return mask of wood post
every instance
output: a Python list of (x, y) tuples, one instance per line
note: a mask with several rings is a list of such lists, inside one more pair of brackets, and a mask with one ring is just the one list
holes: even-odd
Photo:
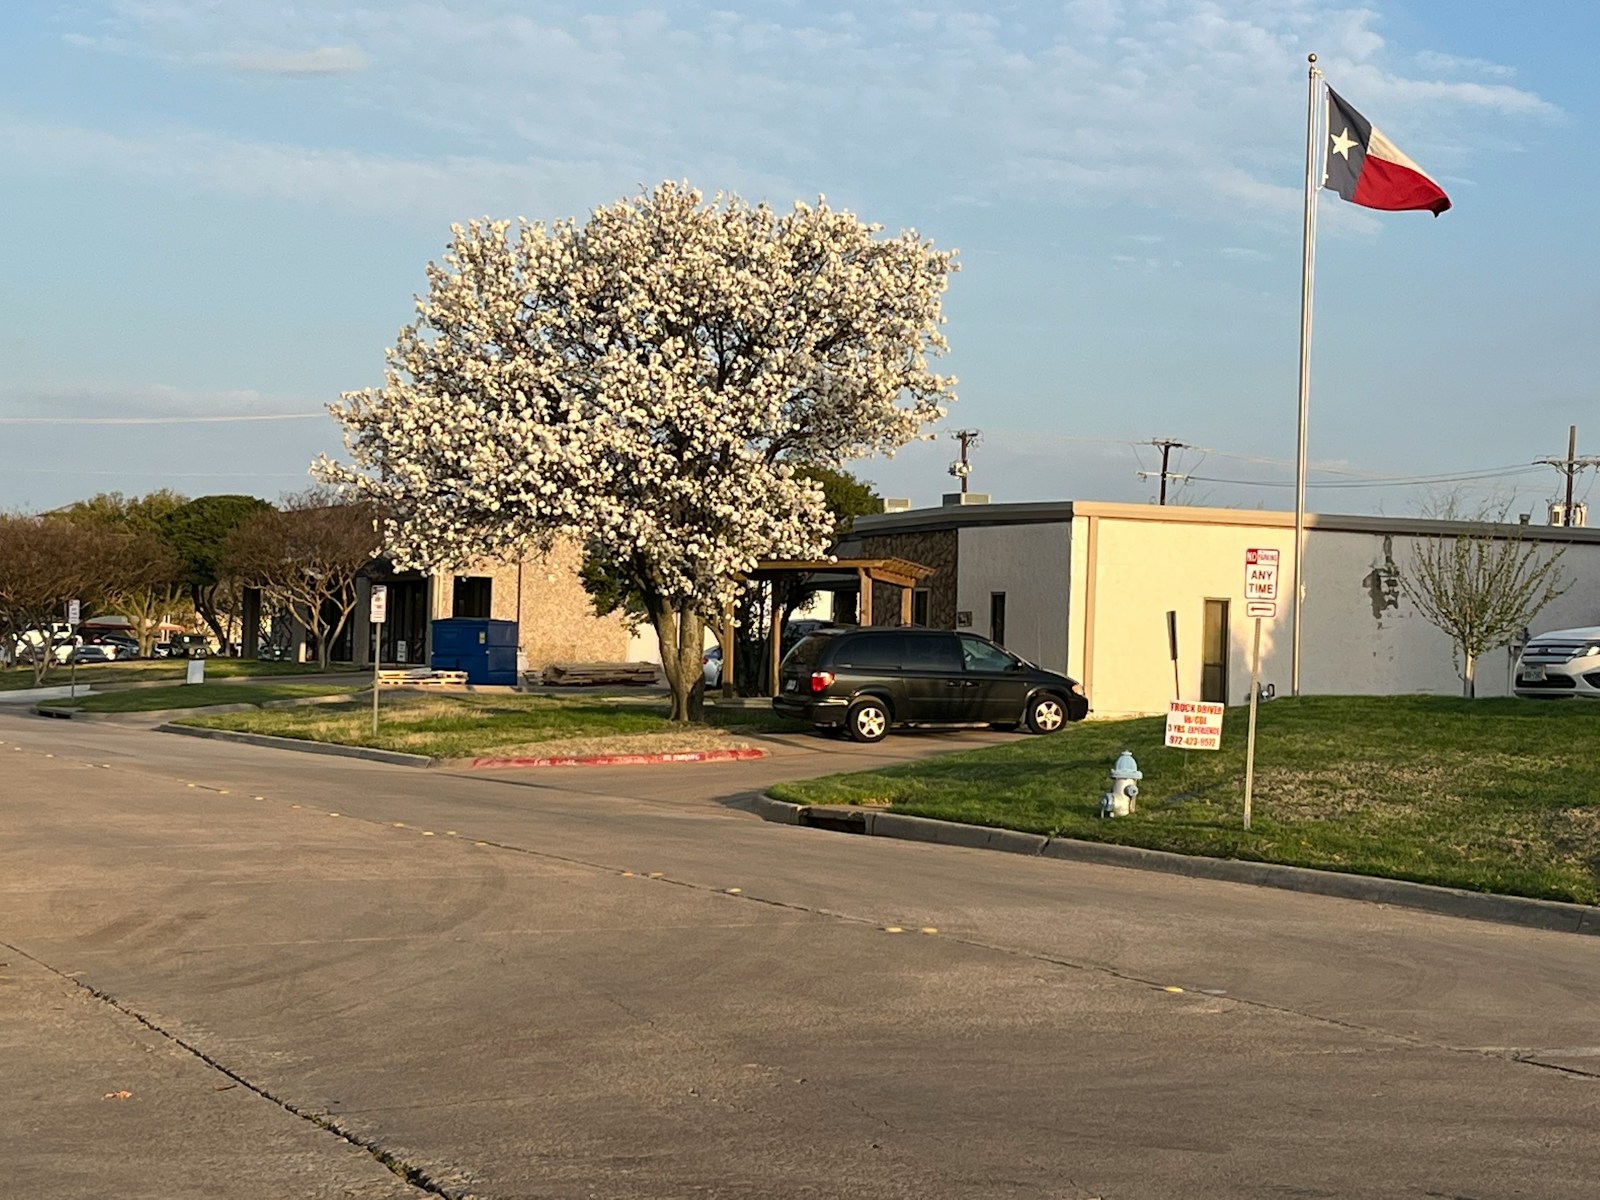
[(724, 699), (730, 699), (734, 696), (735, 640), (734, 604), (731, 600), (725, 605), (721, 633), (722, 662), (721, 677), (721, 694)]
[(771, 617), (769, 635), (769, 696), (777, 696), (780, 690), (779, 669), (781, 658), (781, 636), (783, 620), (782, 610), (778, 603), (776, 580), (769, 584), (769, 593), (771, 600)]

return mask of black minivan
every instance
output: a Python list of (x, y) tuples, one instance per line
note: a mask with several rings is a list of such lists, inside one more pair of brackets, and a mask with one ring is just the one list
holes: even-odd
[(782, 660), (774, 711), (827, 729), (842, 726), (854, 740), (873, 743), (883, 738), (892, 724), (955, 724), (984, 723), (1013, 728), (1024, 722), (1035, 733), (1049, 733), (1086, 716), (1090, 703), (1081, 685), (1068, 677), (1029, 664), (988, 639), (971, 633), (910, 627), (845, 627), (824, 628), (805, 638)]

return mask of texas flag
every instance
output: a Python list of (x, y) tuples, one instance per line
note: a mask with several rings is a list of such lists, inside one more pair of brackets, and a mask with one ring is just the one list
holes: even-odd
[(1388, 210), (1428, 209), (1436, 216), (1452, 206), (1442, 188), (1357, 111), (1329, 87), (1328, 96), (1327, 146), (1324, 186), (1335, 190), (1343, 199), (1372, 208)]

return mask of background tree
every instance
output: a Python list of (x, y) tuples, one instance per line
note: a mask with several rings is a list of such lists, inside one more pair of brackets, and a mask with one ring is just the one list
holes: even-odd
[(287, 606), (299, 616), (315, 640), (320, 664), (326, 670), (331, 652), (357, 602), (356, 576), (379, 553), (378, 512), (368, 500), (346, 501), (330, 490), (314, 488), (286, 498), (279, 510), (269, 507), (249, 518), (230, 534), (220, 561), (221, 570), (251, 586), (261, 586), (274, 602)]
[[(1462, 676), (1464, 698), (1474, 698), (1477, 660), (1484, 654), (1514, 642), (1544, 606), (1565, 591), (1559, 564), (1564, 548), (1546, 556), (1542, 547), (1526, 541), (1521, 523), (1505, 523), (1508, 506), (1484, 508), (1468, 519), (1474, 523), (1461, 532), (1420, 538), (1412, 544), (1410, 563), (1399, 572), (1399, 585), (1424, 618), (1452, 639), (1452, 663)], [(1458, 503), (1451, 499), (1427, 514), (1441, 519), (1460, 520)]]
[(931, 372), (928, 358), (943, 351), (941, 300), (955, 258), (909, 232), (893, 237), (821, 202), (782, 214), (725, 195), (712, 199), (670, 183), (592, 213), (585, 224), (479, 222), (457, 228), (443, 266), (429, 265), (429, 293), (390, 354), (385, 387), (347, 394), (332, 410), (345, 427), (353, 467), (321, 461), (322, 477), (360, 489), (392, 512), (386, 538), (399, 566), (438, 567), (570, 536), (583, 544), (597, 568), (629, 582), (656, 631), (677, 721), (699, 716), (704, 621), (737, 592), (736, 576), (763, 557), (812, 558), (826, 549), (833, 523), (819, 485), (796, 471), (896, 449), (940, 416), (954, 380)]
[(40, 516), (0, 516), (0, 632), (8, 645), (24, 638), (22, 649), (30, 653), (35, 685), (42, 684), (55, 662), (51, 649), (52, 626), (66, 620), (68, 603), (75, 598), (90, 612), (101, 603), (105, 593), (144, 568), (131, 539), (104, 525), (82, 525)]
[(138, 497), (128, 497), (117, 491), (98, 494), (86, 500), (76, 501), (52, 512), (50, 516), (78, 524), (99, 524), (145, 532), (158, 532), (162, 518), (189, 503), (189, 498), (170, 489), (159, 489)]
[(159, 532), (176, 554), (180, 565), (180, 579), (189, 596), (193, 608), (224, 647), (232, 644), (229, 626), (237, 605), (235, 588), (218, 565), (228, 536), (247, 519), (272, 507), (264, 500), (246, 495), (213, 495), (196, 498), (162, 515), (157, 522)]
[(188, 503), (188, 498), (168, 489), (161, 489), (140, 497), (125, 497), (119, 492), (101, 493), (89, 499), (73, 503), (51, 514), (54, 518), (75, 524), (107, 528), (129, 539), (124, 555), (137, 569), (122, 571), (118, 582), (104, 596), (108, 610), (131, 620), (141, 655), (148, 656), (158, 636), (160, 624), (174, 612), (193, 606), (186, 596), (187, 586), (183, 564), (161, 532), (163, 518)]

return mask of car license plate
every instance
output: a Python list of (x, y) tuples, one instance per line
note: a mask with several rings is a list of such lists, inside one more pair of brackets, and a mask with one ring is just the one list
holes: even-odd
[(1546, 677), (1546, 669), (1544, 665), (1528, 665), (1523, 667), (1521, 674), (1523, 678), (1529, 681), (1543, 681)]
[(798, 683), (797, 679), (791, 678), (785, 682), (784, 687), (786, 691), (792, 692), (797, 690)]

